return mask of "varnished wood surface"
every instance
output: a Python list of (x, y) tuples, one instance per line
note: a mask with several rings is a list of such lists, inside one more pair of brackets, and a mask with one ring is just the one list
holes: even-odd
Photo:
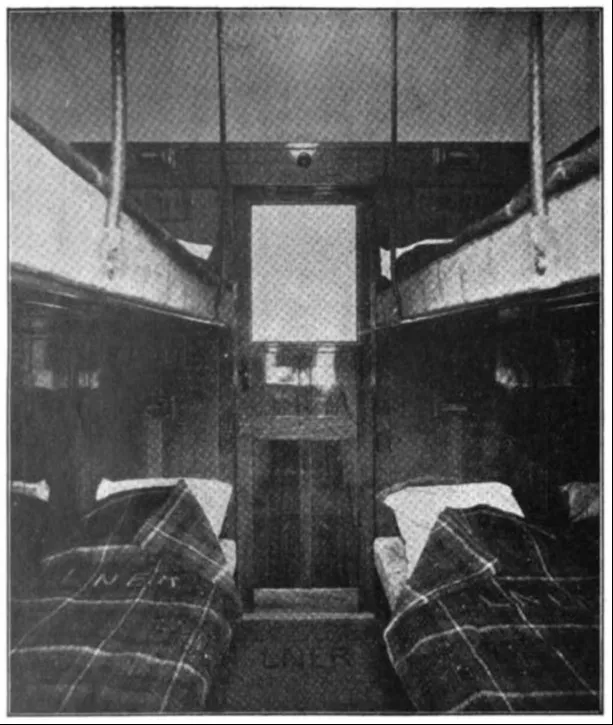
[(316, 441), (353, 439), (357, 437), (356, 426), (354, 422), (344, 417), (336, 416), (326, 416), (309, 418), (289, 415), (285, 416), (271, 416), (255, 418), (241, 429), (257, 439), (274, 440), (311, 440)]

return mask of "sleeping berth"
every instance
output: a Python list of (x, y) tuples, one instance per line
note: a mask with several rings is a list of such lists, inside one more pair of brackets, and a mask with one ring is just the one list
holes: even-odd
[(232, 300), (229, 288), (219, 282), (209, 263), (193, 254), (182, 244), (151, 220), (134, 204), (126, 201), (119, 220), (119, 234), (110, 234), (104, 229), (109, 183), (106, 176), (66, 144), (53, 137), (23, 113), (13, 109), (9, 123), (9, 168), (11, 192), (10, 239), (11, 279), (22, 285), (40, 287), (76, 299), (102, 299), (105, 303), (119, 302), (202, 322), (225, 325), (232, 319)]
[[(24, 567), (14, 559), (22, 577), (11, 590), (11, 710), (22, 713), (97, 712), (130, 712), (147, 713), (200, 712), (208, 708), (210, 691), (217, 671), (229, 647), (234, 626), (242, 611), (233, 576), (235, 557), (233, 542), (220, 543), (213, 524), (184, 480), (173, 485), (135, 489), (109, 495), (99, 502), (65, 543), (46, 545), (43, 526), (26, 529), (45, 519), (40, 499), (21, 495), (20, 507), (12, 509), (13, 556), (25, 555), (15, 534), (27, 541), (39, 533), (44, 539), (29, 552), (42, 558), (28, 569), (29, 581), (23, 582)], [(220, 510), (221, 523), (226, 513)]]
[[(396, 259), (396, 270), (400, 302), (400, 321), (417, 319), (531, 293), (563, 291), (581, 285), (597, 284), (600, 277), (602, 236), (601, 217), (600, 139), (586, 149), (549, 165), (545, 190), (548, 200), (548, 225), (543, 229), (538, 227), (530, 213), (530, 191), (527, 186), (499, 211), (469, 227), (454, 240), (436, 247), (443, 255), (416, 270), (411, 249)], [(377, 302), (377, 325), (385, 326), (398, 321), (393, 290), (389, 287), (379, 294)]]
[[(11, 711), (22, 713), (96, 712), (198, 712), (208, 707), (210, 690), (217, 669), (227, 650), (242, 607), (234, 581), (236, 550), (234, 542), (219, 539), (232, 488), (223, 482), (173, 479), (153, 486), (103, 481), (93, 510), (67, 531), (59, 531), (46, 482), (15, 482), (11, 490), (11, 629), (10, 633)], [(117, 229), (106, 224), (111, 183), (100, 170), (14, 107), (9, 122), (11, 199), (10, 258), (12, 283), (21, 291), (67, 299), (70, 303), (135, 308), (218, 327), (228, 326), (233, 319), (231, 290), (206, 260), (196, 256), (127, 199), (120, 207)]]
[(96, 493), (96, 501), (102, 501), (118, 494), (123, 494), (129, 497), (133, 491), (145, 491), (149, 489), (161, 489), (175, 486), (183, 482), (194, 496), (207, 516), (215, 535), (219, 540), (225, 563), (225, 569), (232, 578), (236, 573), (237, 555), (236, 540), (221, 537), (222, 530), (232, 493), (232, 486), (225, 482), (214, 479), (185, 478), (155, 478), (133, 479), (114, 481), (103, 479), (98, 486)]
[(575, 520), (561, 532), (534, 525), (515, 513), (475, 501), (475, 506), (439, 509), (418, 561), (411, 563), (404, 544), (412, 535), (405, 523), (402, 537), (381, 537), (374, 541), (375, 562), (392, 614), (384, 635), (388, 655), (410, 700), (419, 712), (599, 711), (601, 695), (599, 608), (599, 539), (597, 518)]

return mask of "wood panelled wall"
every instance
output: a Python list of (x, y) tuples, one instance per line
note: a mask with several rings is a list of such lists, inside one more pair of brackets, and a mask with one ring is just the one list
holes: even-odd
[(92, 506), (100, 478), (119, 479), (166, 476), (218, 477), (220, 472), (219, 439), (219, 352), (220, 330), (126, 309), (110, 307), (100, 308), (82, 303), (66, 306), (64, 302), (22, 292), (13, 295), (11, 360), (11, 479), (33, 481), (45, 478), (51, 487), (52, 502), (66, 512), (81, 513)]
[[(400, 228), (398, 245), (405, 246), (421, 239), (454, 237), (465, 226), (498, 209), (528, 180), (528, 145), (523, 143), (402, 143), (398, 148), (396, 189)], [(127, 181), (129, 193), (145, 212), (178, 238), (197, 243), (215, 245), (218, 238), (219, 210), (219, 147), (215, 144), (135, 144), (128, 146)], [(376, 243), (385, 248), (389, 243), (389, 209), (386, 174), (390, 162), (388, 144), (319, 144), (308, 168), (298, 167), (284, 144), (254, 144), (229, 144), (228, 159), (230, 184), (234, 187), (370, 188), (375, 190)], [(76, 144), (75, 148), (104, 170), (109, 168), (109, 144)]]
[[(471, 314), (397, 328), (380, 334), (379, 358), (381, 362), (377, 404), (377, 488), (412, 478), (429, 477), (467, 481), (497, 480), (510, 484), (527, 514), (535, 518), (549, 518), (559, 513), (558, 485), (572, 480), (598, 481), (600, 476), (600, 379), (599, 306), (595, 303), (566, 307), (537, 306)], [(393, 531), (393, 520), (383, 506), (378, 506), (378, 535)]]

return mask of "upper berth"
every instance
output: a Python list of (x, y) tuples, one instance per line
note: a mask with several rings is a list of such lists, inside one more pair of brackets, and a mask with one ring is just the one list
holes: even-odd
[(126, 201), (120, 214), (118, 232), (105, 230), (105, 217), (110, 184), (106, 176), (66, 144), (52, 137), (24, 114), (14, 111), (9, 122), (10, 205), (10, 266), (12, 280), (20, 286), (41, 288), (73, 298), (128, 304), (205, 323), (224, 325), (230, 324), (232, 315), (232, 299), (229, 285), (222, 283), (207, 262), (193, 255), (167, 232), (152, 221), (134, 204)]
[(397, 297), (390, 285), (379, 294), (377, 302), (377, 324), (383, 325), (425, 317), (458, 309), (464, 309), (526, 294), (573, 291), (579, 288), (593, 290), (598, 287), (601, 270), (601, 215), (600, 139), (592, 137), (588, 146), (547, 165), (545, 188), (548, 210), (545, 224), (530, 212), (530, 186), (525, 187), (500, 210), (471, 226), (447, 243), (438, 247), (444, 255), (419, 265), (416, 244), (396, 260)]

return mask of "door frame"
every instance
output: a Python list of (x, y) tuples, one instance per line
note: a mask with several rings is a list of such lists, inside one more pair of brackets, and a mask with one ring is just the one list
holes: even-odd
[(356, 373), (358, 416), (355, 439), (357, 466), (360, 478), (356, 483), (359, 513), (358, 533), (359, 607), (363, 610), (372, 610), (374, 606), (374, 564), (373, 555), (375, 495), (374, 397), (375, 391), (374, 362), (371, 346), (375, 276), (378, 268), (372, 255), (378, 254), (374, 221), (376, 187), (329, 188), (313, 187), (234, 187), (234, 242), (230, 262), (231, 275), (237, 282), (236, 317), (237, 423), (236, 469), (237, 475), (236, 487), (237, 580), (246, 610), (253, 608), (254, 573), (253, 500), (254, 471), (253, 466), (254, 445), (257, 440), (270, 439), (269, 435), (250, 426), (249, 414), (242, 406), (243, 399), (241, 392), (249, 347), (258, 344), (251, 341), (251, 208), (256, 205), (302, 204), (307, 205), (352, 205), (356, 207), (356, 294), (357, 320), (356, 343), (358, 363)]

